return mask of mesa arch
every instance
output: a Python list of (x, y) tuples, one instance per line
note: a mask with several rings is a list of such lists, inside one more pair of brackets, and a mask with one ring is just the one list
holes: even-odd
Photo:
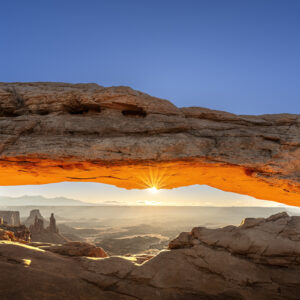
[(106, 183), (127, 189), (144, 188), (155, 184), (159, 188), (171, 188), (196, 184), (206, 184), (219, 189), (248, 195), (261, 199), (270, 200), (300, 207), (300, 115), (292, 114), (264, 115), (257, 116), (239, 115), (197, 107), (178, 108), (169, 101), (153, 97), (127, 87), (111, 87), (107, 88), (93, 84), (43, 83), (0, 83), (0, 185), (42, 184), (66, 181), (85, 181)]

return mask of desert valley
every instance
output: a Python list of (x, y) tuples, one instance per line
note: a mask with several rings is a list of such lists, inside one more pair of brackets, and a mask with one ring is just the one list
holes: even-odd
[[(87, 206), (82, 205), (73, 206), (10, 206), (0, 207), (0, 218), (5, 211), (16, 212), (18, 221), (13, 224), (10, 223), (9, 218), (3, 220), (11, 225), (23, 224), (31, 231), (31, 241), (54, 244), (61, 244), (67, 241), (77, 241), (91, 243), (102, 248), (110, 255), (126, 255), (130, 256), (140, 254), (157, 255), (162, 249), (167, 249), (170, 241), (177, 237), (179, 233), (191, 231), (192, 227), (201, 226), (208, 228), (217, 228), (232, 225), (238, 226), (245, 217), (265, 217), (285, 211), (290, 215), (300, 216), (300, 209), (294, 208), (269, 207), (179, 207), (123, 206)], [(57, 230), (47, 231), (52, 213), (54, 214)], [(34, 229), (36, 218), (43, 221), (41, 229), (37, 223)]]
[(0, 300), (300, 300), (300, 0), (264, 0), (151, 0), (65, 0), (35, 1), (10, 0), (1, 2), (0, 11), (1, 44), (0, 49)]
[[(76, 206), (44, 206), (36, 207), (28, 206), (6, 207), (11, 213), (7, 214), (8, 210), (0, 212), (7, 219), (0, 226), (1, 280), (0, 286), (3, 299), (17, 299), (20, 288), (24, 298), (64, 299), (255, 299), (252, 295), (258, 295), (260, 299), (297, 299), (300, 287), (298, 261), (300, 238), (300, 209), (292, 209), (288, 213), (279, 207), (142, 207)], [(17, 283), (15, 276), (25, 285), (26, 290)], [(259, 218), (245, 218), (245, 216), (255, 216)], [(40, 289), (34, 289), (37, 283)], [(8, 223), (14, 221), (14, 226)], [(234, 220), (235, 226), (231, 225)]]

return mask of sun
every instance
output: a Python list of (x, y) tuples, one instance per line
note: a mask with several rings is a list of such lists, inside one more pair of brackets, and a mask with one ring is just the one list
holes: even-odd
[(161, 189), (165, 188), (167, 185), (166, 183), (169, 176), (169, 175), (166, 174), (166, 169), (162, 169), (149, 167), (149, 168), (145, 170), (140, 174), (139, 179), (141, 182), (141, 188), (145, 188), (153, 193), (156, 193)]
[(157, 187), (153, 186), (153, 187), (147, 189), (152, 193), (154, 194), (158, 193), (159, 189), (158, 191)]

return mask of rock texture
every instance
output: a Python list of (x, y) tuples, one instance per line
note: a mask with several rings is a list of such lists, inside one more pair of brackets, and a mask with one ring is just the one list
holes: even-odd
[(292, 114), (265, 115), (257, 116), (237, 115), (198, 107), (178, 108), (168, 101), (156, 98), (126, 87), (113, 87), (107, 88), (94, 84), (38, 83), (0, 83), (0, 185), (36, 184), (65, 181), (92, 181), (106, 183), (126, 188), (145, 188), (155, 186), (159, 188), (170, 188), (195, 184), (206, 184), (220, 189), (249, 195), (262, 199), (267, 199), (293, 205), (300, 205), (300, 115)]
[(133, 299), (154, 300), (159, 299), (176, 300), (181, 299), (194, 300), (258, 300), (294, 300), (299, 299), (300, 291), (300, 217), (289, 217), (285, 212), (265, 219), (246, 219), (239, 227), (231, 226), (217, 229), (195, 228), (189, 233), (184, 233), (170, 243), (171, 250), (163, 251), (156, 256), (147, 260), (142, 264), (137, 264), (135, 260), (122, 257), (95, 258), (62, 256), (56, 253), (7, 241), (0, 242), (0, 281), (1, 299)]
[[(4, 230), (3, 231), (2, 233), (6, 232), (11, 232), (13, 235), (15, 237), (9, 240), (15, 241), (19, 241), (30, 242), (31, 240), (31, 233), (28, 228), (24, 225), (15, 226), (11, 226), (6, 224), (0, 224), (0, 229)], [(0, 240), (6, 238), (1, 238), (0, 236)], [(11, 236), (11, 234), (10, 233), (7, 235)]]
[(71, 258), (33, 247), (7, 241), (0, 241), (0, 282), (1, 300), (8, 300), (16, 299), (21, 300), (30, 299), (34, 300), (38, 299), (49, 300), (78, 300), (88, 299), (95, 300), (135, 299), (136, 298), (123, 296), (110, 291), (105, 291), (81, 277), (81, 273), (87, 272), (87, 269), (82, 267), (76, 258)]
[(286, 212), (282, 212), (267, 218), (246, 218), (239, 227), (233, 226), (229, 226), (217, 229), (210, 229), (203, 227), (196, 227), (190, 232), (183, 232), (177, 238), (170, 242), (169, 247), (171, 249), (191, 248), (195, 246), (208, 247), (222, 251), (225, 251), (233, 255), (242, 257), (246, 259), (251, 260), (258, 264), (280, 266), (284, 267), (300, 265), (300, 216), (296, 216), (290, 217)]
[(26, 243), (31, 241), (31, 233), (25, 225), (15, 226), (11, 226), (3, 224), (1, 225), (0, 223), (0, 240), (4, 240), (13, 241), (17, 242)]
[(62, 255), (73, 256), (78, 256), (99, 257), (106, 257), (108, 256), (104, 250), (100, 247), (97, 247), (93, 244), (88, 243), (84, 242), (69, 242), (62, 245), (57, 245), (48, 247), (44, 247), (44, 249), (46, 249), (52, 252), (57, 253)]
[(17, 239), (12, 231), (6, 230), (2, 228), (0, 228), (0, 240), (15, 241), (17, 241)]

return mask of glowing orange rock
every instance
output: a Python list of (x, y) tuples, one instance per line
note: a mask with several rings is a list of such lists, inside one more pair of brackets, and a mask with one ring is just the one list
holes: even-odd
[(272, 200), (292, 205), (300, 206), (300, 115), (285, 114), (254, 116), (243, 116), (201, 108), (178, 108), (168, 101), (156, 98), (131, 89), (127, 87), (116, 87), (106, 88), (93, 84), (37, 83), (0, 83), (0, 185), (39, 184), (66, 181), (89, 181), (106, 183), (129, 189), (136, 188), (142, 189), (154, 186), (158, 188), (171, 188), (196, 184), (206, 184), (227, 191), (250, 195), (260, 199)]

